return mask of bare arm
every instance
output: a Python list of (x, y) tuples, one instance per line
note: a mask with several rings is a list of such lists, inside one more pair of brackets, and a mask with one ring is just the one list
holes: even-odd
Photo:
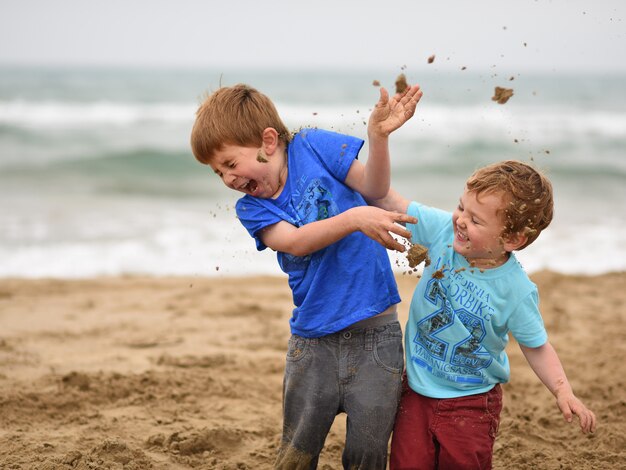
[(386, 196), (382, 198), (378, 199), (368, 199), (367, 201), (370, 205), (381, 208), (388, 211), (396, 212), (405, 214), (407, 212), (410, 201), (395, 191), (394, 189), (390, 188)]
[(363, 165), (356, 161), (350, 169), (346, 178), (347, 185), (360, 193), (366, 198), (377, 198), (384, 197), (390, 187), (390, 160), (388, 142), (389, 135), (412, 117), (422, 94), (418, 85), (414, 85), (402, 94), (398, 94), (390, 98), (386, 89), (380, 88), (380, 98), (370, 116), (368, 127), (368, 134), (369, 152), (367, 162)]
[(578, 416), (581, 429), (583, 433), (594, 432), (596, 427), (596, 418), (593, 412), (588, 409), (574, 394), (557, 354), (552, 346), (549, 342), (537, 348), (531, 348), (519, 345), (530, 366), (538, 377), (555, 397), (559, 408), (567, 422), (571, 422), (573, 413)]
[(260, 237), (264, 244), (274, 250), (298, 256), (305, 256), (321, 249), (325, 248), (353, 232), (360, 231), (388, 249), (399, 251), (404, 251), (404, 246), (391, 236), (390, 232), (410, 240), (411, 233), (397, 223), (414, 223), (415, 219), (405, 214), (390, 212), (375, 207), (365, 206), (359, 206), (332, 217), (296, 227), (284, 221), (279, 222), (266, 228), (261, 232)]

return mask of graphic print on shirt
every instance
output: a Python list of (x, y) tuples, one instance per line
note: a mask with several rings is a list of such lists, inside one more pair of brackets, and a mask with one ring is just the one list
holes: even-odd
[[(330, 192), (323, 187), (319, 179), (314, 179), (308, 184), (304, 190), (295, 192), (296, 197), (301, 196), (295, 208), (298, 214), (298, 218), (302, 224), (313, 222), (331, 217), (339, 213), (338, 205), (334, 201)], [(282, 253), (282, 258), (281, 265), (284, 270), (291, 271), (302, 270), (307, 267), (312, 258), (311, 255), (303, 256), (297, 256), (286, 253)], [(305, 183), (304, 177), (299, 183)]]
[(339, 212), (337, 204), (333, 201), (332, 194), (324, 187), (319, 179), (315, 179), (311, 181), (303, 192), (300, 200), (296, 208), (298, 214), (300, 219), (304, 224), (316, 221), (323, 220), (338, 214)]
[[(481, 316), (476, 312), (491, 311), (487, 304), (468, 294), (468, 289), (464, 289), (461, 283), (455, 283), (455, 276), (448, 276), (450, 282), (447, 288), (440, 279), (432, 278), (428, 281), (424, 294), (424, 299), (436, 309), (416, 324), (417, 332), (413, 340), (412, 361), (418, 366), (426, 369), (435, 376), (454, 382), (475, 383), (487, 383), (480, 371), (489, 366), (493, 360), (481, 343), (486, 334), (485, 323), (490, 320), (488, 315)], [(456, 309), (452, 306), (451, 299), (455, 300)], [(459, 299), (465, 299), (461, 304)]]

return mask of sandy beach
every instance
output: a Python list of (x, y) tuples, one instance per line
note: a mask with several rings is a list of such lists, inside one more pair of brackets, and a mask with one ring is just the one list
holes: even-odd
[[(1, 280), (0, 285), (0, 469), (271, 469), (281, 430), (281, 386), (292, 301), (285, 277), (220, 278), (154, 278), (118, 277), (83, 280)], [(540, 272), (530, 277), (538, 284), (545, 323), (575, 391), (599, 417), (596, 434), (584, 437), (576, 425), (564, 423), (551, 395), (533, 373), (513, 340), (509, 346), (513, 380), (504, 386), (504, 412), (496, 445), (494, 469), (609, 469), (626, 468), (626, 328), (626, 272), (589, 277)], [(320, 462), (320, 469), (339, 469), (346, 419), (339, 415), (329, 435)], [(403, 327), (416, 277), (397, 277), (404, 301), (399, 310)]]

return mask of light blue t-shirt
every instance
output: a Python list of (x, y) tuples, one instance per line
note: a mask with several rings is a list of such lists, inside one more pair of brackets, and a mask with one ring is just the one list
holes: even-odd
[(538, 292), (535, 284), (531, 282), (513, 253), (505, 264), (495, 268), (482, 270), (471, 267), (465, 258), (454, 251), (452, 217), (450, 213), (412, 202), (406, 213), (419, 219), (417, 224), (406, 224), (412, 234), (412, 241), (428, 247), (431, 260), (413, 294), (405, 335), (406, 365), (409, 384), (414, 391), (432, 398), (450, 398), (486, 392), (496, 384), (508, 382), (510, 374), (509, 360), (505, 351), (509, 331), (521, 345), (537, 348), (547, 342), (547, 335), (538, 307)]
[[(305, 337), (319, 337), (339, 331), (354, 323), (377, 314), (400, 301), (396, 283), (386, 249), (360, 232), (355, 232), (324, 249), (302, 258), (277, 251), (277, 259), (282, 270), (288, 274), (295, 307), (290, 322), (292, 333)], [(245, 195), (236, 204), (237, 216), (256, 242), (258, 251), (267, 248), (258, 236), (261, 229), (283, 220), (297, 227), (334, 216), (353, 207), (367, 205), (362, 196), (344, 183), (347, 173), (364, 143), (362, 139), (318, 129), (305, 129), (296, 134), (288, 146), (288, 176), (283, 190), (277, 199), (261, 199)]]

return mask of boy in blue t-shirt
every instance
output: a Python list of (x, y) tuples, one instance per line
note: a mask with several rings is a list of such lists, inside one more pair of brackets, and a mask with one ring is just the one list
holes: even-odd
[(513, 253), (531, 244), (551, 221), (553, 213), (552, 187), (548, 179), (528, 165), (517, 161), (502, 161), (477, 170), (467, 181), (457, 208), (452, 214), (408, 200), (391, 190), (386, 198), (372, 202), (380, 207), (406, 213), (417, 218), (418, 224), (406, 225), (412, 234), (412, 242), (426, 246), (431, 260), (414, 292), (405, 333), (407, 383), (404, 388), (393, 434), (390, 459), (391, 469), (489, 469), (502, 406), (502, 391), (499, 383), (508, 383), (510, 371), (508, 358), (505, 351), (509, 332), (514, 336), (532, 369), (555, 397), (559, 408), (568, 422), (577, 414), (583, 432), (595, 431), (595, 416), (574, 394), (557, 355), (549, 342), (539, 310), (537, 286), (529, 279)]
[(288, 274), (295, 307), (290, 322), (292, 335), (289, 341), (283, 391), (283, 434), (275, 469), (314, 469), (327, 434), (337, 413), (347, 413), (347, 435), (342, 461), (345, 468), (385, 469), (387, 459), (387, 448), (400, 396), (403, 361), (402, 335), (395, 308), (400, 299), (386, 248), (403, 251), (404, 247), (391, 236), (390, 232), (406, 238), (411, 234), (397, 223), (416, 222), (411, 216), (368, 206), (364, 198), (382, 198), (389, 189), (390, 171), (388, 136), (411, 117), (422, 94), (417, 85), (390, 98), (384, 87), (368, 122), (369, 156), (365, 166), (356, 159), (364, 142), (357, 138), (317, 129), (305, 129), (291, 136), (270, 99), (244, 84), (219, 89), (207, 98), (198, 111), (191, 138), (192, 150), (199, 161), (210, 166), (227, 187), (245, 194), (236, 204), (237, 216), (256, 242), (258, 251), (268, 247), (276, 251), (281, 269)]

